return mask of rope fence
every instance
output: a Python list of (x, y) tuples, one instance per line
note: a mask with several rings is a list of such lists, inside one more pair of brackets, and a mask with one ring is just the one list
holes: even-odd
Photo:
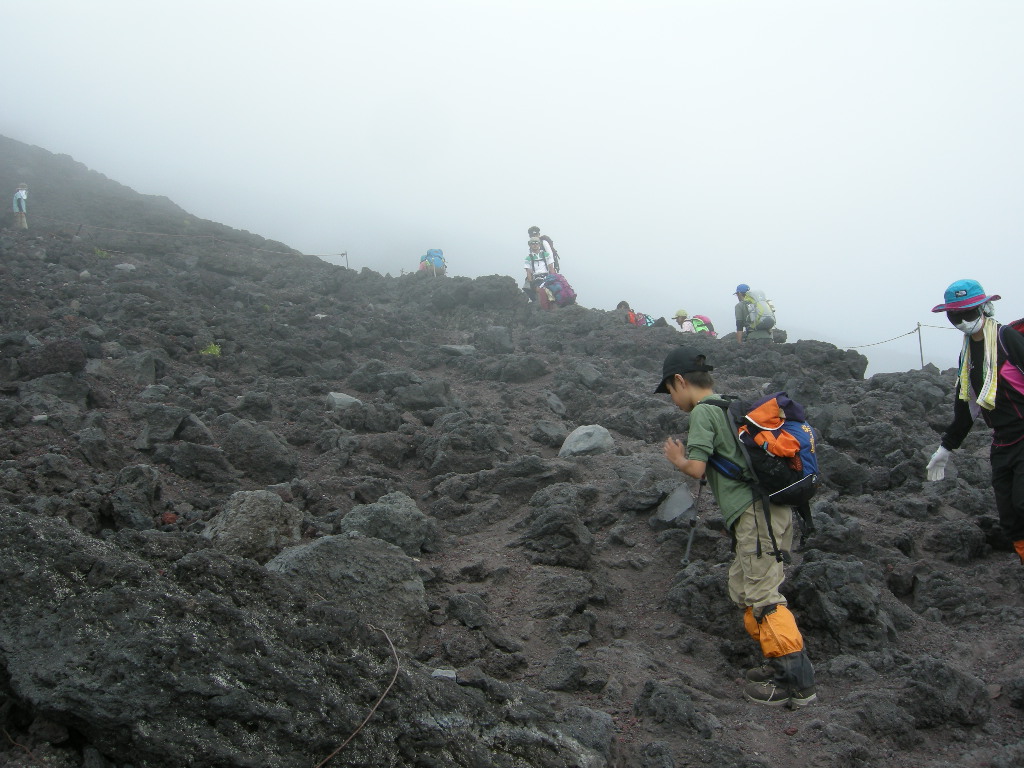
[(844, 345), (844, 348), (855, 349), (871, 347), (889, 343), (911, 335), (917, 334), (918, 338), (921, 368), (925, 365), (924, 361), (923, 346), (921, 328), (929, 328), (948, 331), (957, 331), (957, 329), (947, 326), (940, 326), (925, 324), (918, 322), (915, 328), (907, 332), (883, 341), (866, 344), (850, 346)]
[(871, 347), (889, 343), (898, 339), (918, 333), (919, 333), (919, 328), (918, 328), (883, 341), (873, 343), (850, 346), (843, 345), (849, 349), (854, 349)]

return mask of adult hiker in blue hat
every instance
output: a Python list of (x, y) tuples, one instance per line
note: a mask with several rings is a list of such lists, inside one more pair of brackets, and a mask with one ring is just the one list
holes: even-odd
[(1000, 324), (994, 318), (994, 302), (1002, 297), (987, 294), (976, 280), (955, 281), (945, 291), (943, 303), (933, 307), (932, 312), (945, 312), (951, 324), (964, 334), (955, 389), (953, 421), (943, 434), (939, 446), (927, 464), (927, 477), (931, 482), (943, 479), (951, 451), (961, 446), (979, 413), (992, 431), (990, 458), (992, 469), (992, 483), (1000, 524), (1024, 565), (1024, 337), (1012, 327)]
[(752, 295), (750, 285), (741, 282), (736, 288), (734, 294), (738, 300), (734, 310), (736, 325), (736, 336), (738, 344), (747, 341), (768, 344), (772, 343), (772, 335), (770, 330), (752, 327), (752, 314), (751, 307), (756, 305), (756, 301)]

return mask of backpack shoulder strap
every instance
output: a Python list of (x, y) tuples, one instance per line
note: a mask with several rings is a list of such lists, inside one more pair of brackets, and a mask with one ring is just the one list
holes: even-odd
[[(708, 463), (712, 468), (729, 478), (743, 482), (753, 487), (753, 482), (742, 476), (744, 469), (752, 477), (756, 477), (750, 467), (749, 457), (744, 453), (744, 462), (742, 467), (714, 452), (709, 458)], [(700, 401), (696, 407), (704, 406), (721, 409), (724, 414), (728, 425), (733, 435), (737, 435), (729, 411), (729, 407), (734, 398), (727, 396), (722, 396), (730, 399), (709, 399)]]
[(719, 399), (706, 399), (699, 402), (696, 406), (704, 405), (718, 408), (726, 412), (728, 421), (728, 412), (730, 404), (739, 399), (735, 396), (723, 395), (719, 395)]
[[(790, 563), (790, 553), (780, 550), (772, 527), (769, 495), (762, 486), (755, 470), (747, 447), (739, 437), (739, 428), (734, 413), (739, 401), (735, 396), (723, 396), (723, 400), (703, 401), (697, 405), (704, 404), (718, 407), (723, 409), (725, 416), (743, 456), (746, 467), (753, 481), (748, 483), (754, 495), (754, 500), (760, 495), (766, 528), (773, 549), (768, 553), (779, 562)], [(757, 544), (756, 556), (761, 557), (760, 538)]]
[(1012, 330), (1016, 330), (1015, 326), (1000, 325), (997, 332), (1000, 345), (1008, 360), (1024, 375), (1024, 367), (1014, 359), (1006, 345), (1004, 337), (1004, 332), (1008, 326)]

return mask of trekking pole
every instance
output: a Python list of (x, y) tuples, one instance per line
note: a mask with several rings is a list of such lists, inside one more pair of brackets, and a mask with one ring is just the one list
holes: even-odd
[(692, 545), (694, 538), (699, 510), (697, 507), (702, 489), (707, 483), (706, 478), (702, 476), (699, 482), (698, 491), (695, 500), (694, 506), (697, 511), (694, 516), (690, 521), (690, 530), (684, 555), (681, 561), (682, 568), (688, 566), (690, 562), (689, 558)]

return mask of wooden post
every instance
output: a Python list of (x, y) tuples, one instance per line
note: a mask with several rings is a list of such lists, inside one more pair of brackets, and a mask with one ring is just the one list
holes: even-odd
[(921, 330), (922, 326), (919, 321), (917, 324), (917, 331), (919, 343), (919, 346), (921, 365), (922, 370), (924, 366), (923, 352), (923, 348), (922, 335)]

